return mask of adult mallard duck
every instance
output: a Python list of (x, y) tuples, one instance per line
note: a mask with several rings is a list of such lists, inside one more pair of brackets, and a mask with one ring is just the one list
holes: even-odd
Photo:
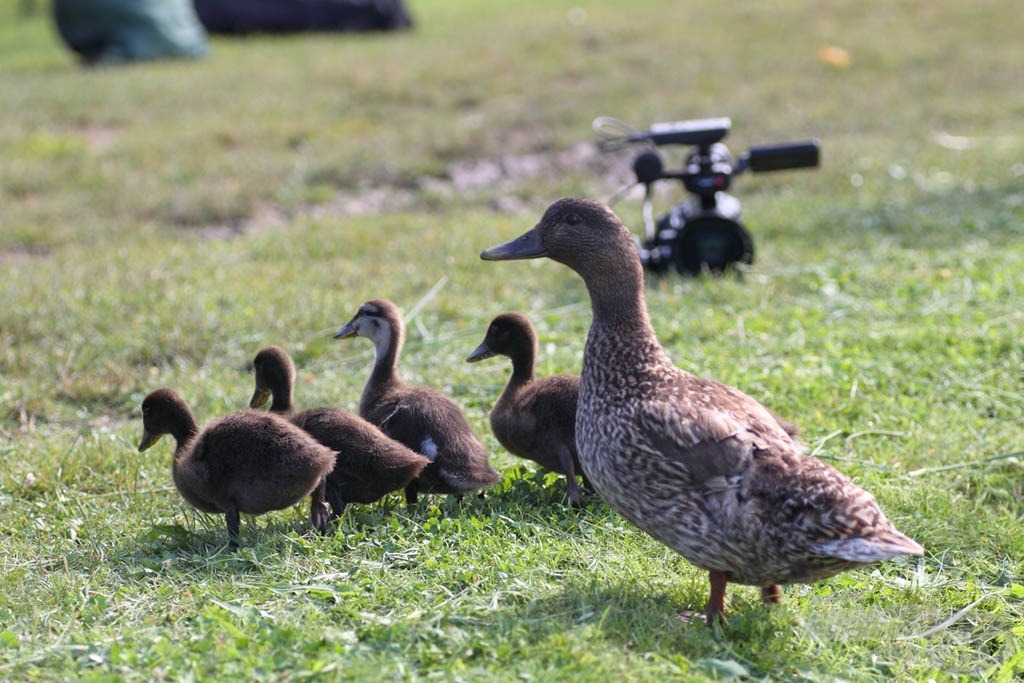
[(427, 457), (432, 462), (405, 489), (407, 503), (415, 504), (419, 492), (460, 495), (490, 487), (500, 481), (500, 476), (490, 465), (485, 448), (454, 401), (435, 389), (407, 384), (398, 375), (397, 366), (404, 338), (404, 325), (399, 309), (391, 302), (381, 298), (362, 303), (354, 317), (334, 334), (335, 338), (367, 337), (374, 343), (376, 354), (374, 367), (362, 393), (359, 406), (360, 416), (379, 427), (385, 434)]
[[(503, 391), (490, 412), (489, 418), (495, 438), (511, 453), (534, 461), (546, 468), (566, 476), (570, 504), (580, 507), (585, 501), (575, 474), (580, 471), (575, 438), (576, 412), (580, 378), (576, 375), (558, 375), (536, 378), (534, 373), (537, 344), (535, 329), (527, 317), (518, 313), (505, 313), (497, 316), (490, 322), (483, 341), (467, 358), (467, 362), (476, 362), (498, 355), (508, 356), (512, 363), (512, 373)], [(584, 487), (589, 487), (584, 476)]]
[(324, 479), (335, 465), (336, 452), (318, 442), (310, 435), (277, 415), (250, 411), (235, 412), (213, 421), (201, 432), (186, 402), (174, 390), (163, 388), (152, 392), (143, 399), (142, 412), (144, 431), (138, 450), (142, 452), (154, 445), (164, 433), (172, 435), (176, 442), (172, 468), (173, 480), (182, 497), (201, 512), (225, 514), (231, 548), (237, 548), (241, 513), (258, 515), (269, 511), (290, 507), (312, 493), (310, 515), (313, 526), (323, 533), (327, 524), (327, 512), (324, 503)]
[(806, 448), (763, 406), (735, 388), (695, 376), (675, 366), (664, 352), (651, 325), (645, 303), (643, 274), (633, 237), (609, 208), (589, 200), (566, 198), (552, 204), (535, 227), (517, 239), (483, 251), (483, 260), (502, 260), (547, 257), (564, 264), (582, 277), (591, 299), (593, 317), (584, 352), (576, 430), (581, 466), (599, 496), (633, 523), (709, 573), (711, 591), (706, 613), (709, 623), (722, 613), (727, 582), (759, 586), (767, 602), (778, 602), (781, 584), (817, 581), (852, 568), (907, 555), (923, 555), (922, 547), (899, 531), (886, 519), (873, 496), (821, 460), (806, 455)]
[(335, 407), (318, 407), (294, 412), (292, 406), (295, 378), (295, 366), (289, 354), (279, 346), (268, 346), (259, 350), (253, 361), (255, 388), (250, 403), (250, 408), (258, 408), (271, 399), (270, 411), (285, 417), (323, 444), (338, 452), (337, 462), (325, 481), (325, 498), (332, 508), (332, 517), (339, 517), (347, 503), (371, 503), (396, 490), (403, 489), (420, 474), (429, 463), (429, 459), (387, 436), (373, 424), (355, 414)]

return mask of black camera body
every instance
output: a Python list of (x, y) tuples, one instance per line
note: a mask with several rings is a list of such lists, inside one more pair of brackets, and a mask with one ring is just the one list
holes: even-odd
[[(728, 148), (721, 142), (731, 129), (731, 120), (725, 117), (653, 124), (648, 131), (633, 131), (608, 137), (602, 143), (603, 149), (615, 149), (635, 143), (648, 147), (634, 159), (633, 168), (637, 181), (646, 187), (644, 203), (645, 239), (638, 243), (641, 261), (648, 270), (662, 274), (672, 267), (681, 275), (696, 276), (706, 272), (720, 274), (735, 264), (752, 264), (754, 254), (753, 240), (740, 219), (741, 208), (738, 200), (728, 192), (734, 176), (745, 171), (762, 172), (819, 166), (820, 146), (815, 140), (752, 147), (735, 162)], [(652, 185), (661, 180), (680, 180), (690, 195), (655, 221), (652, 212)], [(687, 145), (691, 148), (680, 171), (667, 171), (656, 148), (664, 145)], [(602, 117), (594, 122), (595, 130), (604, 134), (612, 126), (621, 128), (621, 124)]]

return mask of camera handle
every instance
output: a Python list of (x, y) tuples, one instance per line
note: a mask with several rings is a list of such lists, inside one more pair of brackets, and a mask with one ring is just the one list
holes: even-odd
[(639, 154), (635, 159), (633, 165), (633, 170), (639, 184), (644, 186), (645, 190), (642, 208), (642, 212), (645, 228), (646, 240), (649, 242), (655, 239), (657, 232), (653, 211), (653, 187), (655, 182), (664, 178), (663, 164), (659, 155), (654, 150), (648, 150)]

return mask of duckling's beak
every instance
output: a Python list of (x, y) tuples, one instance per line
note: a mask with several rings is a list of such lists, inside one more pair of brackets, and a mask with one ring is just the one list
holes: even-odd
[(264, 388), (257, 387), (254, 392), (250, 401), (249, 406), (251, 408), (258, 408), (265, 404), (270, 397), (272, 392)]
[(144, 430), (144, 432), (137, 451), (142, 452), (148, 449), (158, 441), (161, 435), (156, 434), (156, 435)]
[(353, 320), (348, 323), (337, 331), (333, 336), (334, 339), (338, 339), (349, 338), (357, 335), (357, 331)]
[(537, 226), (521, 236), (508, 242), (486, 249), (480, 255), (481, 259), (491, 261), (510, 260), (533, 259), (547, 256), (547, 251), (541, 241)]
[(487, 345), (486, 343), (482, 343), (467, 357), (466, 362), (471, 363), (477, 362), (494, 356), (495, 355)]

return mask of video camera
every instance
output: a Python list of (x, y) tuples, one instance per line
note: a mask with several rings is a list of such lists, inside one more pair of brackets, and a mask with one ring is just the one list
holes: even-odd
[[(731, 119), (723, 117), (652, 124), (648, 131), (637, 131), (614, 119), (601, 117), (594, 121), (594, 130), (605, 138), (599, 144), (602, 150), (610, 152), (636, 143), (648, 147), (634, 158), (633, 167), (637, 180), (625, 189), (639, 183), (645, 186), (644, 208), (645, 240), (638, 245), (643, 266), (652, 272), (663, 273), (671, 266), (682, 275), (695, 276), (707, 271), (719, 275), (735, 263), (753, 263), (753, 240), (741, 222), (739, 201), (727, 192), (734, 176), (746, 171), (765, 172), (818, 166), (820, 153), (818, 141), (813, 140), (752, 147), (734, 163), (731, 153), (721, 141), (731, 129)], [(679, 180), (691, 195), (655, 221), (653, 217), (652, 186), (660, 180)], [(665, 145), (690, 145), (691, 149), (679, 171), (667, 171), (656, 148)]]

